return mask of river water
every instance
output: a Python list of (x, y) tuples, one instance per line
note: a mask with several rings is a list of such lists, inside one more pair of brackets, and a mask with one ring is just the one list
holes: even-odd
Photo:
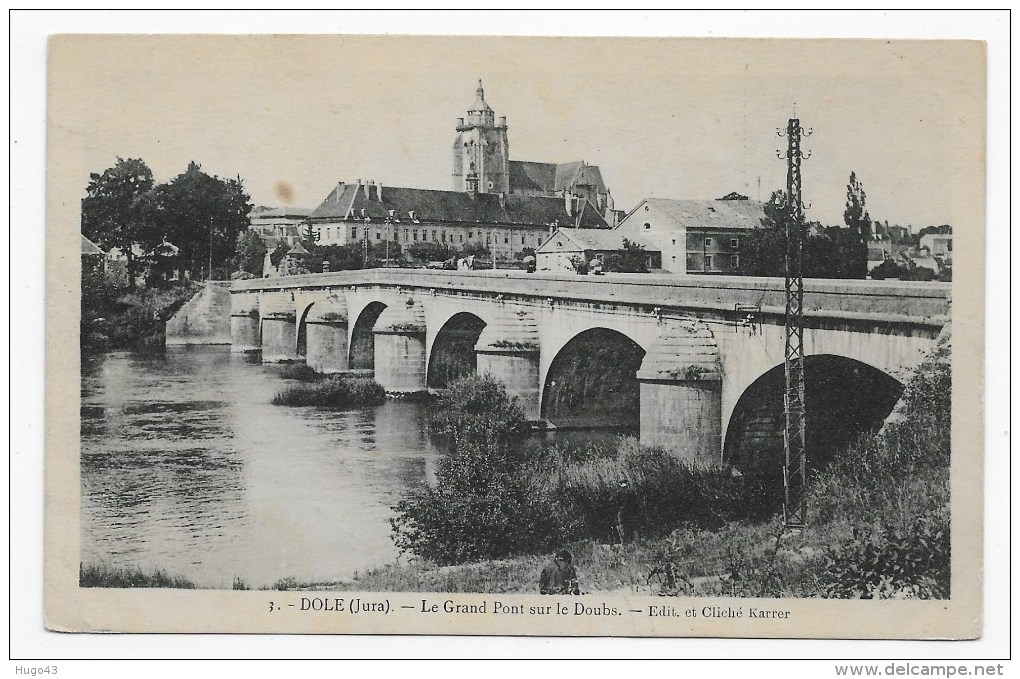
[(288, 576), (307, 583), (350, 577), (355, 571), (390, 563), (398, 556), (390, 538), (390, 507), (406, 493), (432, 478), (438, 454), (424, 431), (427, 403), (393, 399), (376, 408), (344, 412), (274, 406), (269, 401), (285, 384), (278, 366), (254, 364), (225, 347), (173, 347), (158, 355), (112, 353), (86, 361), (82, 371), (81, 413), (82, 563), (160, 569), (184, 577), (202, 587), (231, 588), (236, 576), (250, 587), (270, 586)]
[[(188, 579), (200, 587), (231, 588), (238, 577), (251, 588), (268, 587), (287, 577), (308, 583), (350, 578), (355, 572), (390, 564), (399, 556), (390, 537), (391, 508), (408, 492), (435, 481), (436, 462), (443, 453), (433, 445), (425, 431), (430, 401), (391, 399), (379, 407), (347, 411), (271, 405), (272, 397), (290, 382), (281, 377), (282, 366), (258, 364), (226, 347), (170, 347), (158, 355), (117, 352), (83, 359), (81, 398), (81, 561), (85, 564), (160, 570)], [(554, 441), (572, 446), (616, 437), (623, 429), (536, 434), (529, 445), (540, 447)]]

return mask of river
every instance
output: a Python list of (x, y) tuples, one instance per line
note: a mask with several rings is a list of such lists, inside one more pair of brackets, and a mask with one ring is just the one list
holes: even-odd
[(114, 353), (87, 360), (82, 370), (81, 433), (81, 559), (84, 563), (159, 569), (185, 577), (201, 587), (230, 588), (238, 577), (249, 587), (270, 586), (285, 577), (308, 583), (350, 577), (355, 571), (390, 563), (398, 556), (389, 536), (390, 507), (407, 491), (420, 486), (433, 474), (438, 453), (424, 432), (426, 403), (393, 399), (376, 408), (343, 412), (270, 405), (271, 397), (285, 385), (278, 366), (252, 364), (226, 347), (179, 347), (157, 355)]
[(232, 588), (236, 577), (250, 588), (268, 587), (287, 577), (305, 583), (348, 579), (357, 571), (384, 566), (399, 557), (390, 537), (391, 507), (409, 491), (433, 481), (439, 452), (424, 431), (430, 402), (391, 399), (379, 407), (340, 412), (307, 407), (271, 406), (271, 398), (286, 385), (279, 365), (261, 365), (224, 347), (171, 347), (158, 354), (116, 352), (84, 359), (81, 394), (81, 561), (85, 564), (162, 570), (194, 582), (198, 587)]

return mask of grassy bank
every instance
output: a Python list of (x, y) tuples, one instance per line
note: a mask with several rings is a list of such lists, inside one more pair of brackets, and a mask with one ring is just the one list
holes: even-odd
[(196, 588), (195, 584), (185, 578), (171, 574), (161, 569), (157, 569), (149, 571), (136, 567), (122, 567), (118, 568), (103, 564), (80, 565), (79, 578), (79, 587), (137, 588), (165, 588), (192, 589)]
[(306, 371), (299, 371), (301, 376), (292, 378), (306, 380), (287, 387), (273, 397), (273, 405), (292, 406), (313, 406), (337, 409), (374, 406), (384, 402), (386, 397), (383, 387), (371, 379), (341, 375), (329, 376), (318, 379), (309, 379)]

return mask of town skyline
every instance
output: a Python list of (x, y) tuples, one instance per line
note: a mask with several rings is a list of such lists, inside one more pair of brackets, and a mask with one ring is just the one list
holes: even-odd
[[(785, 162), (775, 155), (787, 142), (775, 133), (794, 113), (815, 134), (805, 138), (804, 189), (808, 220), (841, 224), (847, 181), (852, 170), (865, 187), (871, 218), (915, 227), (947, 223), (967, 228), (965, 216), (951, 214), (953, 174), (973, 166), (971, 139), (984, 122), (959, 120), (949, 104), (956, 98), (983, 95), (982, 85), (931, 66), (930, 59), (979, 60), (981, 54), (966, 43), (718, 40), (270, 36), (94, 36), (81, 39), (81, 58), (63, 66), (92, 76), (80, 79), (79, 134), (86, 137), (80, 171), (82, 192), (90, 172), (101, 172), (119, 157), (143, 158), (160, 182), (178, 175), (194, 159), (208, 174), (242, 178), (254, 205), (316, 207), (339, 181), (375, 181), (390, 186), (451, 190), (451, 148), (456, 118), (464, 116), (480, 78), (496, 115), (508, 117), (511, 159), (558, 163), (582, 160), (599, 167), (619, 209), (630, 210), (644, 198), (713, 199), (735, 191), (761, 201), (785, 185)], [(185, 41), (178, 50), (169, 50), (167, 41)]]

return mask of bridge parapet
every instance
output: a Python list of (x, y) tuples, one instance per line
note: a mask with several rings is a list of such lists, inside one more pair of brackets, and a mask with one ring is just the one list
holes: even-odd
[[(758, 307), (762, 315), (780, 321), (785, 309), (785, 280), (778, 278), (696, 276), (672, 276), (641, 274), (608, 274), (601, 276), (570, 276), (512, 271), (442, 271), (399, 269), (372, 269), (235, 281), (232, 290), (235, 294), (254, 291), (327, 290), (347, 286), (376, 286), (408, 290), (417, 288), (444, 294), (492, 297), (501, 294), (505, 300), (516, 299), (540, 302), (550, 298), (561, 303), (579, 302), (666, 309), (735, 317), (737, 307)], [(840, 319), (849, 322), (861, 322), (923, 325), (938, 329), (949, 320), (951, 284), (926, 282), (806, 279), (805, 284), (804, 313), (807, 320)]]

